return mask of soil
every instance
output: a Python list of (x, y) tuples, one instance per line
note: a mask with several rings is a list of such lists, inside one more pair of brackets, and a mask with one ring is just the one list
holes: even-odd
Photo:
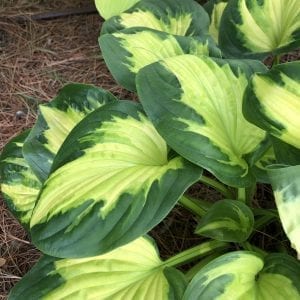
[[(76, 82), (94, 84), (108, 90), (121, 99), (128, 99), (137, 100), (136, 96), (118, 86), (108, 71), (102, 58), (97, 41), (102, 21), (98, 14), (94, 13), (44, 20), (31, 20), (29, 16), (47, 12), (62, 11), (67, 9), (91, 7), (91, 0), (46, 1), (42, 0), (0, 0), (0, 152), (9, 139), (32, 126), (36, 119), (38, 105), (51, 100), (62, 86), (70, 82)], [(40, 258), (40, 253), (30, 243), (28, 235), (11, 215), (0, 197), (0, 299), (6, 299), (8, 293), (13, 286), (32, 266)], [(197, 219), (190, 213), (178, 205), (168, 217), (151, 232), (158, 244), (162, 257), (166, 258), (198, 243), (201, 239), (193, 234)], [(198, 197), (214, 201), (220, 199), (221, 195), (204, 185), (198, 184), (190, 189), (191, 194)], [(258, 245), (267, 248), (273, 248), (274, 234), (262, 233), (256, 239)], [(258, 188), (257, 201), (263, 198), (272, 200), (270, 187), (263, 186)], [(299, 57), (299, 51), (282, 58), (285, 60), (293, 60)], [(272, 226), (270, 233), (274, 230)]]

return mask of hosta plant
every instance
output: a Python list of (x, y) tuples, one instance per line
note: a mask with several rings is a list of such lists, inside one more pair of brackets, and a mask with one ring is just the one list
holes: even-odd
[[(105, 19), (99, 40), (104, 59), (117, 82), (138, 95), (140, 103), (118, 99), (103, 89), (88, 85), (71, 84), (63, 88), (54, 100), (40, 107), (37, 122), (33, 128), (11, 140), (4, 149), (0, 158), (1, 191), (8, 207), (29, 232), (33, 244), (45, 254), (36, 265), (11, 291), (10, 299), (183, 299), (188, 300), (247, 299), (300, 299), (300, 264), (297, 259), (300, 252), (300, 61), (279, 64), (281, 54), (297, 48), (300, 40), (300, 6), (296, 0), (209, 0), (204, 7), (192, 0), (174, 0), (95, 1)], [(161, 259), (155, 242), (148, 234), (178, 203), (196, 216), (195, 234), (202, 238), (200, 243), (165, 260)], [(190, 197), (186, 190), (198, 181), (217, 190), (223, 196), (215, 202)], [(257, 184), (273, 184), (274, 206), (267, 198), (269, 209), (262, 208), (254, 197)], [(277, 241), (271, 249), (258, 247), (256, 232), (262, 232), (267, 225), (274, 226)], [(269, 56), (273, 66), (266, 66), (262, 60)], [(285, 232), (291, 247), (277, 238), (284, 239)], [(188, 267), (177, 269), (189, 262)]]

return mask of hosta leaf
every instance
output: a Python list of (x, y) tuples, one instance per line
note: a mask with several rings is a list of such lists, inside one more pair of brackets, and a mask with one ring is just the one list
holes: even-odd
[(228, 253), (217, 258), (203, 267), (193, 279), (187, 288), (182, 300), (197, 300), (208, 299), (206, 300), (231, 299), (252, 300), (257, 299), (296, 300), (300, 299), (300, 285), (299, 281), (300, 271), (300, 263), (293, 258), (285, 254), (270, 254), (263, 259), (254, 252), (240, 251)]
[(170, 299), (181, 300), (186, 284), (183, 274), (175, 269), (165, 267), (158, 255), (156, 247), (150, 239), (146, 238), (140, 238), (132, 242), (109, 253), (99, 256), (90, 257), (82, 259), (58, 259), (50, 257), (43, 257), (36, 265), (13, 289), (10, 294), (9, 300), (30, 299), (45, 299), (49, 300), (76, 299), (111, 299), (118, 300), (125, 299), (129, 300), (134, 299), (161, 300)]
[(219, 36), (219, 30), (221, 19), (221, 18), (226, 7), (228, 2), (228, 0), (209, 0), (204, 6), (210, 17), (210, 19), (209, 34), (213, 37), (216, 42), (218, 42)]
[(245, 89), (248, 83), (247, 77), (255, 70), (265, 70), (259, 62), (253, 61), (242, 61), (242, 62), (213, 59), (203, 56), (202, 58), (190, 55), (182, 55), (155, 63), (142, 69), (137, 76), (137, 87), (139, 96), (145, 110), (159, 132), (173, 149), (190, 161), (207, 169), (223, 182), (233, 186), (247, 186), (253, 183), (254, 178), (249, 169), (248, 161), (252, 161), (252, 157), (261, 147), (265, 138), (265, 132), (245, 120), (242, 114), (242, 100)]
[(103, 56), (112, 74), (119, 84), (130, 90), (136, 90), (135, 77), (138, 71), (145, 66), (164, 58), (172, 57), (185, 54), (203, 55), (221, 57), (220, 50), (214, 44), (212, 40), (208, 36), (201, 38), (185, 37), (172, 35), (162, 32), (150, 29), (134, 28), (130, 28), (111, 34), (102, 35), (99, 40)]
[(269, 177), (267, 173), (268, 167), (277, 163), (273, 146), (271, 146), (264, 154), (255, 164), (253, 171), (258, 181), (264, 183), (270, 183)]
[(209, 18), (205, 10), (193, 0), (163, 0), (165, 1), (157, 0), (140, 0), (135, 6), (123, 13), (106, 21), (102, 27), (101, 34), (108, 33), (113, 33), (127, 28), (138, 27), (144, 27), (176, 35), (187, 36), (200, 36), (208, 33), (209, 22)]
[(251, 122), (260, 127), (284, 142), (289, 144), (296, 148), (300, 149), (300, 71), (300, 61), (296, 61), (276, 66), (272, 70), (265, 74), (255, 74), (252, 79), (250, 84), (246, 92), (243, 108), (243, 112), (246, 118)]
[(23, 225), (28, 226), (34, 205), (41, 187), (41, 184), (29, 167), (22, 154), (22, 147), (25, 139), (28, 135), (29, 131), (26, 131), (11, 140), (4, 148), (0, 158), (0, 167), (1, 189), (4, 199), (10, 210), (19, 220)]
[(269, 174), (274, 192), (277, 207), (282, 224), (285, 231), (288, 237), (292, 244), (293, 248), (295, 248), (299, 256), (300, 252), (300, 239), (299, 241), (300, 233), (300, 165), (294, 166), (269, 170)]
[(231, 0), (225, 10), (222, 18), (220, 27), (219, 44), (225, 54), (231, 57), (260, 57), (262, 58), (271, 53), (275, 54), (287, 52), (300, 46), (300, 6), (298, 0)]
[(241, 202), (236, 200), (223, 200), (216, 202), (200, 220), (196, 229), (196, 233), (214, 239), (222, 241), (235, 242), (242, 242), (248, 239), (253, 229), (254, 222), (254, 218), (253, 214), (251, 210), (248, 206)]
[(54, 157), (65, 139), (74, 126), (89, 113), (106, 103), (116, 100), (114, 96), (108, 92), (90, 85), (78, 84), (68, 84), (59, 93), (55, 99), (48, 104), (39, 106), (40, 113), (36, 123), (24, 144), (23, 153), (29, 165), (38, 178), (43, 182), (48, 177)]
[(81, 257), (101, 254), (123, 245), (144, 234), (164, 218), (187, 188), (201, 176), (202, 170), (177, 156), (168, 159), (168, 151), (166, 143), (159, 135), (153, 126), (141, 111), (138, 105), (127, 101), (116, 103), (108, 104), (87, 116), (70, 134), (57, 155), (53, 165), (53, 170), (42, 190), (31, 220), (31, 231), (34, 243), (40, 249), (47, 254), (58, 257)]
[(272, 142), (276, 159), (277, 163), (277, 164), (293, 166), (298, 165), (300, 165), (300, 149), (290, 145), (274, 137), (272, 137)]
[(95, 0), (95, 4), (98, 11), (101, 16), (105, 19), (109, 19), (110, 17), (118, 15), (123, 12), (130, 8), (140, 0)]

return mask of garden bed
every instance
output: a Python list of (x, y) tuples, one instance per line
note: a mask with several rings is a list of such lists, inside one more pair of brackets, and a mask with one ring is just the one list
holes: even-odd
[[(0, 152), (9, 139), (26, 129), (31, 127), (36, 119), (38, 105), (51, 100), (64, 85), (71, 82), (76, 82), (93, 84), (106, 89), (119, 98), (137, 100), (136, 95), (127, 91), (116, 84), (102, 59), (99, 47), (97, 42), (102, 21), (97, 13), (93, 13), (38, 20), (33, 20), (29, 16), (48, 12), (69, 10), (71, 8), (84, 8), (90, 6), (91, 1), (65, 1), (62, 7), (61, 1), (20, 1), (9, 1), (0, 8)], [(6, 299), (8, 292), (12, 287), (32, 266), (40, 256), (39, 252), (31, 245), (27, 234), (7, 210), (1, 198), (0, 200), (0, 299)], [(194, 245), (202, 239), (192, 233), (196, 224), (196, 218), (182, 207), (176, 206), (168, 217), (159, 225), (150, 232), (160, 247), (161, 257), (166, 258)], [(273, 250), (273, 246), (280, 240), (288, 244), (287, 238), (275, 235), (281, 224), (276, 223), (261, 232), (257, 232), (252, 242), (266, 250)], [(274, 206), (271, 188), (267, 185), (260, 185), (256, 193), (255, 202), (257, 207), (269, 208)], [(191, 195), (208, 200), (214, 201), (221, 198), (220, 194), (201, 184), (197, 184), (189, 190)], [(300, 50), (282, 57), (282, 61), (289, 61), (299, 59)], [(265, 62), (270, 65), (271, 60)]]

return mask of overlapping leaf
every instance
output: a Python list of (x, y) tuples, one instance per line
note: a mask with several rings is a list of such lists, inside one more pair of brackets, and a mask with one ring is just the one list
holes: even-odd
[(208, 33), (209, 22), (209, 18), (205, 10), (193, 0), (187, 0), (183, 1), (179, 0), (140, 0), (135, 6), (123, 13), (106, 21), (103, 25), (101, 30), (101, 34), (108, 33), (113, 33), (127, 28), (138, 27), (144, 27), (176, 35), (187, 36), (200, 36)]
[(43, 182), (48, 177), (54, 157), (65, 139), (74, 126), (88, 114), (97, 108), (109, 102), (117, 100), (114, 96), (108, 92), (90, 85), (76, 84), (69, 84), (63, 88), (55, 99), (48, 104), (39, 106), (40, 113), (36, 123), (24, 144), (23, 151), (24, 156), (29, 165), (38, 178)]
[(141, 0), (95, 0), (95, 3), (96, 7), (100, 14), (104, 19), (108, 19), (121, 13), (125, 11), (131, 7), (135, 4)]
[(200, 220), (196, 229), (196, 233), (214, 239), (222, 241), (235, 242), (242, 242), (248, 239), (253, 229), (254, 221), (254, 217), (251, 210), (248, 206), (241, 202), (236, 200), (222, 200), (217, 202), (216, 202)]
[(221, 53), (209, 36), (205, 36), (201, 38), (175, 36), (167, 33), (149, 29), (141, 28), (130, 28), (111, 34), (102, 35), (99, 40), (103, 56), (112, 74), (119, 84), (130, 90), (136, 90), (135, 77), (138, 71), (145, 66), (164, 58), (172, 57), (184, 54), (205, 55), (210, 56), (221, 57)]
[(0, 157), (0, 167), (1, 187), (1, 191), (4, 197), (4, 199), (10, 210), (26, 228), (29, 224), (30, 218), (37, 199), (37, 197), (41, 187), (41, 183), (32, 172), (24, 158), (23, 159), (22, 148), (24, 141), (28, 135), (29, 131), (26, 131), (10, 141), (5, 147)]
[(292, 247), (295, 248), (299, 256), (300, 252), (300, 239), (299, 241), (300, 233), (300, 165), (288, 167), (269, 170), (269, 174), (274, 192), (277, 207), (282, 224), (285, 231), (288, 237), (292, 244)]
[(300, 150), (300, 71), (300, 62), (296, 61), (276, 66), (272, 70), (265, 74), (255, 74), (252, 79), (246, 93), (243, 108), (243, 112), (246, 118), (251, 122), (260, 127), (284, 142)]
[(213, 37), (216, 42), (218, 42), (219, 36), (219, 30), (221, 19), (221, 18), (226, 7), (228, 2), (228, 0), (209, 0), (204, 6), (210, 17), (210, 19), (209, 34)]
[(264, 154), (255, 164), (253, 171), (258, 181), (264, 183), (270, 183), (270, 181), (267, 173), (267, 169), (268, 167), (277, 163), (277, 161), (274, 150), (273, 146), (271, 146)]
[(262, 58), (271, 53), (275, 54), (284, 53), (297, 48), (300, 46), (300, 6), (298, 0), (231, 0), (228, 4), (224, 12), (221, 22), (220, 28), (219, 43), (224, 53), (231, 57), (258, 57)]
[(131, 102), (122, 101), (118, 103), (108, 104), (87, 116), (70, 134), (57, 155), (53, 165), (53, 170), (42, 190), (31, 220), (31, 230), (33, 241), (37, 247), (47, 254), (58, 257), (82, 257), (104, 253), (127, 243), (144, 234), (163, 219), (176, 203), (187, 187), (197, 180), (201, 174), (202, 170), (177, 156), (168, 159), (168, 151), (166, 143), (159, 135), (153, 126), (141, 111), (138, 105)]
[(254, 252), (240, 251), (228, 253), (217, 258), (203, 267), (193, 279), (189, 285), (184, 295), (183, 300), (196, 300), (209, 299), (213, 300), (224, 299), (269, 299), (284, 300), (288, 299), (295, 300), (300, 299), (300, 285), (299, 281), (300, 271), (300, 263), (290, 256), (283, 254), (270, 254), (263, 259)]
[(71, 299), (112, 299), (116, 300), (129, 299), (166, 300), (164, 299), (181, 300), (186, 284), (185, 279), (182, 273), (172, 268), (166, 268), (163, 264), (158, 255), (156, 247), (149, 238), (140, 238), (126, 245), (106, 254), (82, 259), (57, 259), (49, 257), (42, 258), (38, 263), (13, 289), (10, 294), (9, 300), (32, 299), (46, 299), (50, 300)]
[(223, 182), (233, 186), (247, 186), (253, 184), (254, 178), (249, 166), (255, 163), (253, 159), (263, 146), (266, 135), (264, 131), (246, 121), (242, 114), (242, 100), (245, 89), (248, 83), (248, 78), (254, 71), (262, 71), (266, 70), (263, 65), (255, 61), (229, 61), (189, 55), (182, 55), (155, 63), (142, 69), (137, 76), (137, 87), (139, 96), (145, 110), (159, 132), (173, 149), (192, 162), (207, 169)]

